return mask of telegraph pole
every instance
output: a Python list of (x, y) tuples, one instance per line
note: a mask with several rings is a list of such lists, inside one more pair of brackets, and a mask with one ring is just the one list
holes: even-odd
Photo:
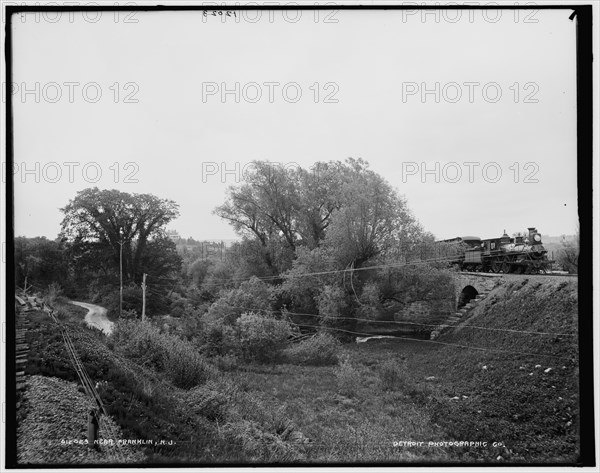
[(142, 321), (145, 321), (145, 317), (146, 317), (145, 313), (146, 303), (146, 279), (147, 275), (145, 272), (143, 275), (143, 281), (141, 286), (142, 288), (143, 293), (142, 308)]
[(122, 229), (119, 230), (120, 236), (120, 242), (119, 240), (120, 248), (120, 297), (119, 318), (123, 317), (122, 316), (123, 298), (123, 271), (122, 260), (123, 246), (123, 242)]

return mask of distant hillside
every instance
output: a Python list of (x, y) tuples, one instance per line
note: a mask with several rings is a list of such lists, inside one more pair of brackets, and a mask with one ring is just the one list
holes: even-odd
[(577, 235), (568, 235), (556, 236), (542, 235), (542, 240), (544, 244), (548, 244), (553, 243), (559, 244), (562, 243), (563, 239), (566, 239), (567, 241), (571, 241), (575, 239)]

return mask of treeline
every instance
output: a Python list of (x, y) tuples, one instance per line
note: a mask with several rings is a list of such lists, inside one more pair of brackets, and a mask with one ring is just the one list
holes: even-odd
[[(17, 287), (32, 286), (34, 290), (43, 290), (50, 284), (59, 284), (66, 296), (100, 303), (112, 310), (118, 310), (121, 276), (123, 281), (125, 309), (136, 308), (142, 275), (146, 273), (155, 278), (176, 280), (182, 267), (182, 260), (174, 244), (166, 234), (166, 225), (178, 216), (178, 207), (175, 202), (148, 194), (131, 194), (114, 190), (102, 190), (91, 188), (80, 191), (61, 211), (64, 215), (61, 225), (61, 231), (56, 239), (16, 237), (15, 242), (15, 278)], [(149, 309), (165, 309), (164, 305), (149, 299)]]
[[(229, 248), (223, 259), (196, 260), (187, 267), (198, 306), (182, 309), (182, 324), (178, 329), (202, 350), (212, 355), (240, 354), (248, 344), (249, 325), (258, 348), (275, 350), (290, 333), (327, 332), (341, 339), (356, 335), (358, 320), (400, 321), (405, 308), (416, 301), (451, 301), (454, 296), (452, 279), (444, 263), (424, 263), (436, 254), (433, 235), (424, 231), (411, 213), (406, 202), (381, 176), (369, 169), (364, 161), (351, 159), (344, 162), (317, 163), (312, 169), (289, 168), (258, 161), (246, 175), (243, 183), (228, 189), (225, 202), (214, 211), (229, 222), (243, 240)], [(269, 358), (257, 348), (257, 356)]]
[(209, 257), (198, 253), (198, 248), (177, 247), (166, 232), (166, 226), (179, 215), (176, 202), (146, 194), (129, 194), (114, 190), (87, 189), (80, 192), (62, 210), (64, 215), (60, 236), (55, 240), (17, 238), (17, 286), (27, 277), (30, 284), (44, 285), (58, 281), (69, 297), (78, 297), (104, 305), (114, 314), (118, 312), (118, 290), (122, 268), (124, 291), (124, 308), (128, 316), (140, 316), (142, 292), (140, 285), (144, 273), (148, 275), (147, 312), (148, 316), (169, 315), (180, 319), (178, 329), (191, 339), (201, 328), (213, 338), (200, 341), (219, 353), (244, 313), (253, 315), (244, 319), (246, 326), (264, 318), (290, 321), (301, 331), (326, 330), (339, 336), (349, 335), (355, 328), (357, 319), (396, 320), (402, 309), (412, 302), (452, 297), (451, 280), (443, 265), (424, 264), (423, 260), (436, 256), (433, 235), (424, 231), (409, 209), (406, 200), (362, 160), (349, 159), (344, 162), (319, 162), (310, 169), (290, 169), (266, 162), (256, 162), (246, 174), (244, 183), (228, 188), (224, 203), (215, 209), (215, 214), (229, 221), (241, 240)]

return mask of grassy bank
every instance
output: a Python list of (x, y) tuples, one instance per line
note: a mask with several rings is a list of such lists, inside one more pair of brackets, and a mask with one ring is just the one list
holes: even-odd
[[(252, 386), (273, 402), (285, 405), (300, 429), (310, 437), (318, 440), (308, 458), (332, 461), (361, 460), (384, 461), (437, 460), (469, 462), (548, 462), (567, 463), (576, 461), (578, 452), (577, 330), (577, 282), (551, 281), (543, 282), (522, 280), (505, 284), (495, 290), (472, 318), (434, 343), (424, 340), (376, 340), (344, 347), (356, 371), (352, 396), (342, 396), (336, 376), (337, 368), (300, 368), (283, 365), (264, 370), (249, 368), (246, 375)], [(393, 440), (460, 441), (487, 442), (487, 447), (448, 447), (441, 449), (418, 447), (393, 448)], [(382, 365), (391, 361), (401, 372), (391, 390), (382, 389)], [(542, 335), (523, 332), (546, 332)], [(476, 329), (467, 325), (488, 328)]]
[[(145, 462), (221, 463), (240, 462), (358, 463), (363, 462), (406, 463), (418, 462), (573, 463), (578, 456), (577, 322), (577, 281), (520, 279), (506, 282), (492, 291), (467, 320), (437, 340), (384, 339), (336, 347), (338, 363), (328, 355), (319, 366), (291, 364), (286, 355), (265, 364), (224, 357), (200, 359), (191, 346), (147, 325), (134, 326), (120, 336), (108, 337), (83, 325), (83, 309), (69, 305), (61, 316), (92, 379), (100, 381), (98, 389), (112, 418), (119, 424), (125, 437), (173, 440), (174, 446), (144, 447)], [(71, 382), (77, 382), (59, 333), (46, 314), (34, 313), (29, 334), (33, 356), (27, 374), (58, 377)], [(205, 374), (188, 386), (172, 374), (173, 352), (180, 361), (196, 360), (183, 366), (200, 366)], [(473, 447), (432, 445), (428, 442), (480, 442)], [(423, 443), (415, 447), (398, 443), (407, 441)]]

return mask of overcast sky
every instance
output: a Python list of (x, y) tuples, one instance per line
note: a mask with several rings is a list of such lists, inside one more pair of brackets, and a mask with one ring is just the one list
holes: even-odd
[[(503, 12), (453, 11), (423, 15), (415, 11), (352, 11), (287, 13), (237, 12), (238, 17), (203, 16), (203, 12), (145, 12), (93, 15), (28, 15), (13, 20), (13, 59), (15, 162), (15, 231), (16, 235), (56, 237), (62, 216), (59, 210), (82, 189), (93, 186), (171, 198), (180, 205), (181, 216), (169, 226), (183, 236), (204, 239), (236, 238), (230, 226), (210, 212), (224, 200), (226, 188), (242, 178), (241, 169), (255, 159), (309, 167), (316, 162), (362, 157), (406, 198), (417, 219), (440, 239), (469, 234), (489, 238), (535, 226), (546, 235), (574, 234), (577, 228), (575, 23), (569, 19), (570, 10)], [(231, 92), (222, 97), (223, 84)]]

